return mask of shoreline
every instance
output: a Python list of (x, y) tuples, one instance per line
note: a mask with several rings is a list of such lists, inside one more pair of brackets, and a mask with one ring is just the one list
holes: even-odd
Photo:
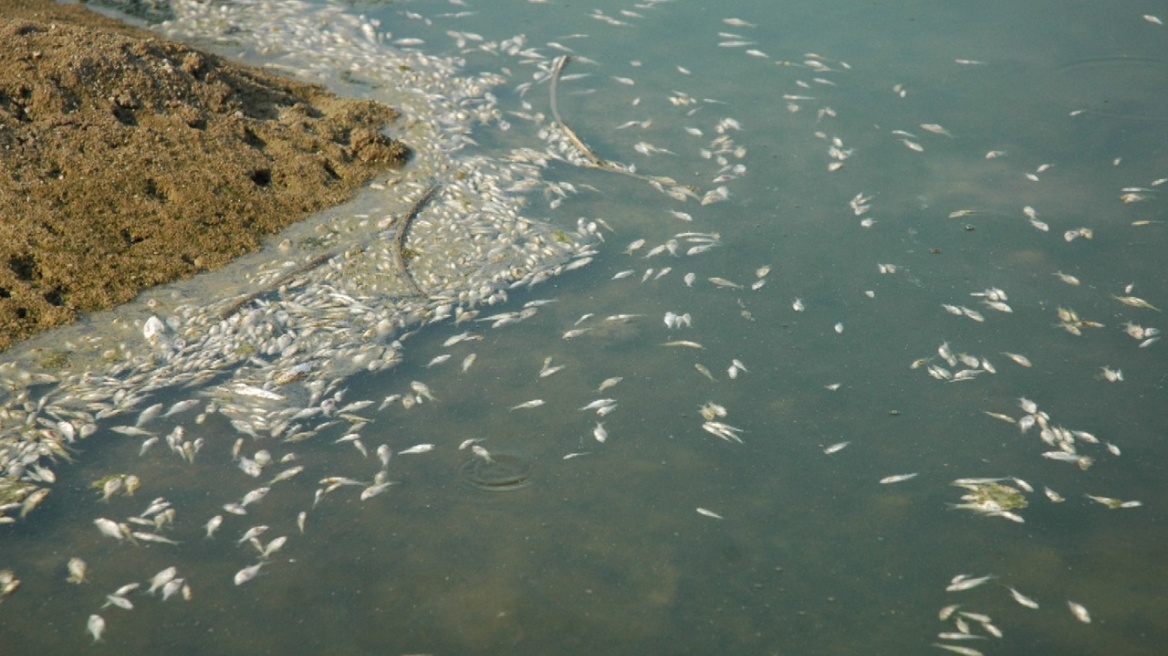
[[(483, 307), (508, 302), (508, 290), (528, 288), (593, 260), (597, 224), (578, 220), (573, 230), (525, 215), (526, 197), (509, 191), (539, 186), (542, 168), (473, 150), (472, 121), (503, 121), (489, 89), (505, 79), (496, 73), (462, 76), (457, 60), (386, 48), (368, 37), (364, 19), (325, 7), (316, 15), (291, 7), (262, 16), (189, 2), (158, 30), (168, 38), (195, 43), (214, 52), (249, 53), (321, 86), (303, 85), (320, 93), (336, 79), (371, 90), (361, 106), (392, 104), (409, 116), (391, 129), (414, 148), (408, 165), (395, 174), (361, 186), (348, 202), (328, 206), (259, 239), (263, 247), (231, 259), (213, 272), (142, 289), (131, 301), (82, 315), (74, 324), (17, 344), (0, 361), (0, 419), (0, 525), (21, 521), (45, 500), (57, 481), (53, 470), (79, 450), (87, 437), (119, 431), (118, 418), (133, 414), (144, 424), (161, 405), (178, 401), (205, 405), (194, 425), (210, 421), (248, 437), (301, 441), (330, 426), (331, 420), (288, 436), (289, 417), (322, 401), (321, 394), (355, 375), (389, 371), (404, 360), (405, 341), (424, 325), (473, 320)], [(192, 465), (205, 437), (174, 435), (170, 449)], [(288, 111), (275, 111), (277, 128)]]

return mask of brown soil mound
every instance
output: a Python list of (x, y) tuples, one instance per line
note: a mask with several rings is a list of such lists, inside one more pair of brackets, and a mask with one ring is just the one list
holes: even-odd
[(140, 289), (212, 269), (258, 247), (262, 238), (323, 208), (343, 202), (372, 175), (405, 161), (409, 149), (378, 132), (398, 114), (380, 103), (337, 98), (320, 87), (273, 76), (118, 23), (75, 5), (57, 5), (46, 0), (5, 0), (0, 11), (0, 251), (0, 350), (35, 332), (74, 320), (79, 313), (130, 301)]

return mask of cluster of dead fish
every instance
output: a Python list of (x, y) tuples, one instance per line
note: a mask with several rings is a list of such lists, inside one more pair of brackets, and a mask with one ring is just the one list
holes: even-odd
[[(983, 652), (963, 644), (991, 638), (1001, 639), (1005, 635), (988, 614), (964, 609), (961, 603), (947, 605), (938, 611), (938, 619), (942, 622), (951, 623), (951, 627), (939, 633), (937, 637), (943, 642), (934, 642), (933, 646), (964, 656), (983, 656)], [(972, 590), (996, 579), (994, 575), (977, 576), (958, 574), (952, 578), (945, 591), (952, 593)], [(1027, 609), (1039, 610), (1041, 604), (1013, 587), (1002, 584), (1015, 602)], [(1068, 600), (1066, 604), (1072, 616), (1081, 623), (1091, 623), (1091, 616), (1086, 607), (1079, 603)]]

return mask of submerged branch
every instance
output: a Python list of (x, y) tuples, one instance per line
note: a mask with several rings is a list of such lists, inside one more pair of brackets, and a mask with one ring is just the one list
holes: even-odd
[(313, 270), (324, 264), (337, 254), (328, 253), (316, 256), (303, 265), (288, 272), (257, 291), (244, 295), (223, 309), (219, 314), (220, 319), (227, 319), (251, 302), (272, 291), (296, 277)]
[(435, 194), (439, 185), (434, 182), (410, 208), (398, 223), (392, 248), (395, 264), (399, 273), (409, 286), (419, 295), (428, 296), (415, 281), (407, 268), (404, 255), (404, 243), (410, 225), (420, 212), (422, 208)]
[(553, 118), (557, 125), (587, 160), (589, 166), (621, 174), (644, 181), (663, 191), (662, 185), (677, 185), (676, 181), (666, 177), (645, 176), (637, 173), (624, 166), (603, 159), (578, 136), (576, 132), (567, 126), (559, 112), (557, 97), (559, 79), (570, 58), (566, 53), (557, 59), (551, 73), (550, 85), (550, 106)]

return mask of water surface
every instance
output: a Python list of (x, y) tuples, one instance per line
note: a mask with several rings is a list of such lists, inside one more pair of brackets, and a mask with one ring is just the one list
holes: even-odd
[[(395, 99), (366, 67), (342, 70), (311, 30), (349, 34), (339, 53), (363, 40), (359, 18), (378, 21), (366, 66), (393, 47), (452, 59), (458, 76), (500, 76), (491, 92), (497, 113), (473, 124), (460, 159), (519, 166), (531, 149), (562, 154), (540, 170), (523, 212), (565, 231), (599, 221), (593, 261), (482, 307), (479, 319), (549, 298), (530, 319), (495, 329), (487, 322), (434, 322), (408, 337), (396, 367), (345, 375), (328, 392), (345, 391), (338, 405), (368, 398), (367, 425), (341, 420), (302, 442), (246, 438), (243, 454), (298, 455), (250, 479), (230, 459), (239, 432), (223, 414), (173, 416), (148, 427), (162, 436), (176, 424), (206, 442), (193, 466), (158, 446), (139, 458), (140, 440), (108, 431), (136, 415), (104, 421), (72, 463), (60, 463), (51, 500), (25, 521), (5, 528), (3, 562), (23, 583), (0, 607), (0, 639), (12, 654), (88, 648), (85, 618), (98, 611), (109, 625), (97, 652), (165, 653), (944, 653), (932, 643), (958, 644), (990, 654), (1153, 654), (1165, 641), (1163, 492), (1164, 344), (1125, 335), (1124, 323), (1163, 329), (1163, 314), (1117, 301), (1131, 295), (1163, 308), (1168, 298), (1158, 256), (1165, 247), (1165, 28), (1141, 17), (1156, 7), (1061, 3), (779, 3), (738, 0), (717, 6), (680, 1), (655, 3), (312, 3), (295, 12), (246, 8), (238, 31), (197, 27), (229, 54), (315, 76), (346, 92)], [(556, 98), (564, 121), (602, 158), (692, 186), (697, 198), (724, 185), (720, 202), (678, 201), (634, 177), (584, 166), (550, 119), (549, 71), (571, 49)], [(1017, 477), (1032, 488), (1018, 522), (951, 508), (965, 491), (950, 482), (963, 477)], [(169, 545), (119, 543), (96, 532), (92, 518), (132, 516), (161, 495), (178, 510)], [(1056, 448), (987, 412), (1022, 418), (1019, 397), (1035, 400), (1048, 425), (1088, 432), (1102, 442), (1074, 441), (1089, 468), (1041, 457)], [(130, 593), (135, 609), (100, 608), (105, 594), (173, 564), (191, 585), (191, 601)], [(361, 502), (355, 484), (313, 499), (328, 475), (370, 482), (382, 467), (373, 451), (384, 443), (394, 451), (434, 443), (431, 453), (392, 456), (388, 492)], [(242, 532), (259, 523), (290, 539), (253, 580), (236, 587), (232, 575), (258, 559)], [(936, 637), (961, 630), (937, 615), (946, 604), (990, 617), (1003, 636), (960, 642)], [(293, 463), (306, 467), (239, 518), (221, 509)], [(144, 482), (136, 496), (101, 501), (88, 484), (111, 473), (136, 473)], [(741, 444), (703, 431), (701, 405), (723, 406)], [(208, 386), (159, 390), (149, 403), (216, 396)], [(412, 393), (409, 381), (423, 381), (436, 398), (407, 409), (388, 395)], [(66, 584), (65, 562), (74, 555), (89, 562), (89, 583)], [(956, 383), (932, 378), (928, 366), (982, 371)], [(966, 592), (945, 591), (958, 574), (996, 577)], [(686, 235), (717, 233), (716, 246), (691, 256)], [(977, 366), (945, 363), (940, 345), (977, 357)], [(1058, 326), (1061, 306), (1085, 321), (1077, 336)], [(217, 513), (227, 518), (215, 540), (203, 540), (202, 523)], [(1008, 314), (982, 303), (991, 288), (1005, 291)], [(609, 415), (578, 409), (600, 397), (617, 401)], [(493, 464), (458, 446), (471, 438), (499, 460)], [(664, 313), (691, 314), (692, 327), (666, 328)], [(1110, 510), (1087, 494), (1143, 504)], [(277, 48), (248, 33), (266, 20)], [(1038, 601), (1038, 610), (1015, 603), (1006, 585)], [(1092, 623), (1075, 620), (1068, 599), (1088, 607)], [(984, 320), (949, 314), (942, 304), (974, 309)], [(339, 438), (356, 429), (369, 456)], [(678, 254), (645, 255), (676, 238)], [(522, 33), (526, 42), (509, 53), (499, 44)], [(466, 329), (482, 339), (442, 345)], [(1024, 354), (1034, 366), (1019, 366), (1002, 352)], [(422, 215), (418, 240), (439, 220)], [(990, 635), (976, 619), (964, 618), (970, 632)], [(1107, 382), (1102, 368), (1122, 371), (1123, 381)], [(430, 275), (422, 245), (418, 275)]]

